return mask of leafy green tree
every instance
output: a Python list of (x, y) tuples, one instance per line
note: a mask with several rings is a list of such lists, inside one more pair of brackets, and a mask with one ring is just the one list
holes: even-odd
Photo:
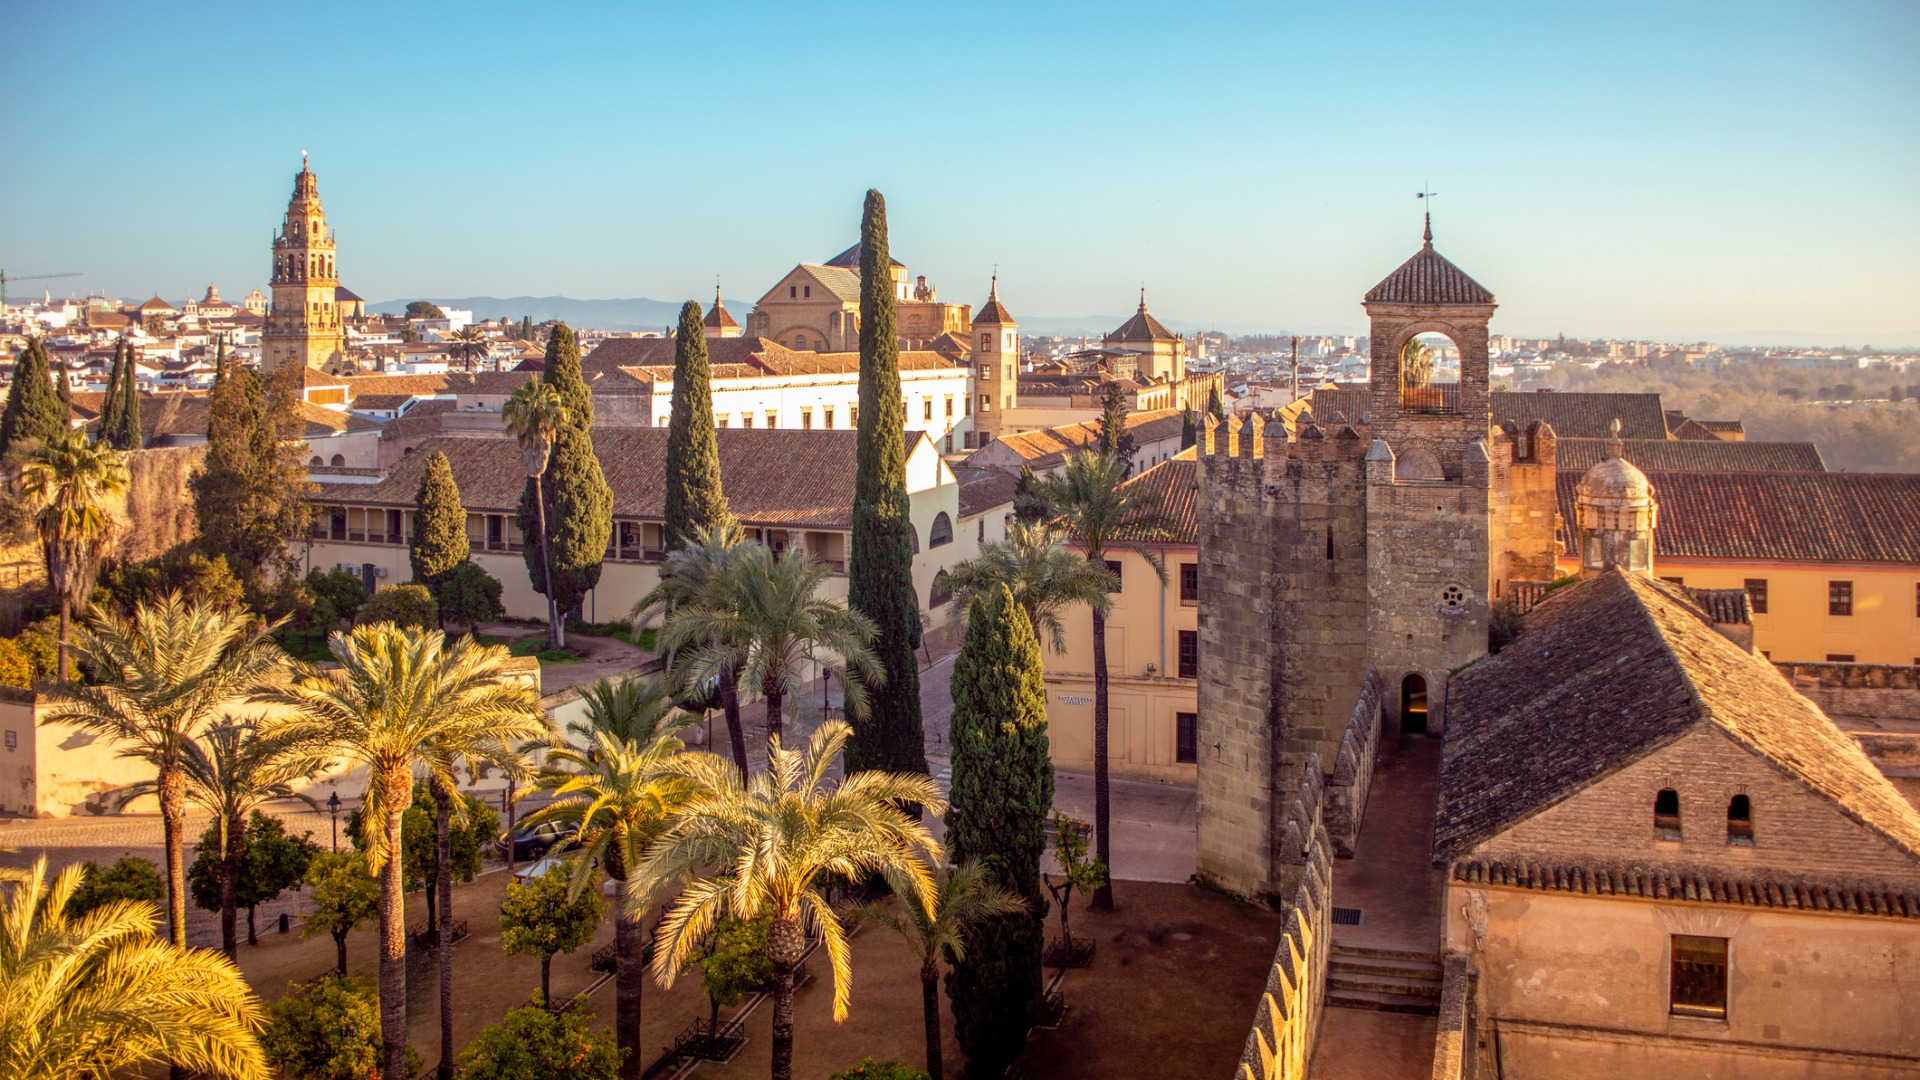
[(700, 305), (688, 300), (683, 306), (675, 342), (675, 369), (667, 448), (664, 526), (666, 549), (678, 551), (699, 528), (716, 528), (731, 518), (722, 483), (713, 412), (710, 367)]
[(955, 1034), (967, 1056), (969, 1075), (998, 1076), (1020, 1051), (1028, 1028), (1028, 1006), (1041, 996), (1044, 900), (1038, 863), (1046, 845), (1046, 821), (1052, 805), (1054, 778), (1048, 750), (1044, 672), (1034, 628), (1008, 588), (1001, 584), (978, 595), (970, 605), (966, 635), (953, 672), (951, 804), (946, 815), (948, 849), (953, 860), (977, 866), (990, 883), (1006, 890), (1024, 906), (1021, 913), (982, 918), (966, 937), (964, 952), (956, 954), (946, 985), (955, 1016)]
[[(376, 990), (364, 980), (339, 976), (309, 984), (297, 985), (269, 1008), (261, 1042), (269, 1064), (290, 1080), (374, 1080), (381, 1075), (380, 1007)], [(417, 1069), (418, 1055), (408, 1048), (408, 1077)]]
[(61, 404), (69, 409), (71, 414), (72, 399), (70, 376), (70, 370), (65, 360), (61, 360), (52, 364), (51, 371), (56, 394)]
[(409, 319), (442, 319), (446, 318), (444, 311), (436, 304), (430, 301), (418, 300), (407, 303), (404, 316)]
[(31, 658), (15, 639), (0, 639), (0, 686), (9, 686), (21, 688), (31, 688), (34, 676), (34, 668)]
[(577, 1008), (562, 1014), (542, 1008), (524, 1007), (510, 1010), (501, 1022), (485, 1027), (459, 1055), (460, 1080), (616, 1080), (624, 1056), (610, 1033), (592, 1031), (593, 1014)]
[[(234, 880), (233, 902), (247, 911), (248, 945), (257, 945), (256, 909), (259, 904), (271, 902), (287, 889), (301, 885), (309, 863), (321, 848), (310, 840), (310, 832), (297, 837), (287, 834), (282, 822), (255, 809), (242, 830)], [(201, 836), (199, 852), (188, 873), (195, 903), (204, 910), (224, 912), (226, 895), (222, 851), (223, 822), (213, 822)]]
[(329, 570), (316, 567), (309, 572), (305, 580), (308, 588), (316, 600), (312, 613), (312, 622), (329, 632), (338, 629), (340, 622), (352, 622), (367, 601), (364, 582), (358, 575), (335, 569)]
[(304, 395), (299, 372), (288, 364), (266, 381), (238, 365), (226, 364), (209, 397), (208, 449), (201, 470), (189, 481), (204, 552), (227, 557), (231, 567), (247, 568), (249, 580), (272, 568), (282, 577), (296, 577), (298, 567), (289, 552), (288, 541), (305, 533), (312, 512), (309, 499), (312, 489), (301, 454)]
[[(406, 891), (425, 890), (429, 926), (437, 926), (440, 874), (440, 861), (437, 838), (438, 805), (428, 783), (414, 783), (412, 799), (403, 816), (402, 888)], [(458, 810), (449, 831), (451, 882), (470, 882), (483, 868), (485, 851), (498, 838), (499, 814), (488, 802), (469, 796), (455, 794)], [(366, 822), (358, 808), (348, 816), (347, 831), (353, 846), (364, 851), (367, 847)]]
[(771, 924), (770, 916), (763, 915), (748, 919), (721, 916), (686, 962), (701, 969), (701, 988), (710, 1000), (709, 1035), (718, 1033), (718, 1013), (721, 1008), (732, 1008), (750, 994), (762, 991), (772, 985), (775, 973), (767, 948), (767, 937)]
[(452, 345), (450, 355), (461, 360), (466, 371), (471, 373), (477, 369), (477, 360), (487, 355), (489, 349), (486, 339), (486, 331), (478, 326), (468, 326), (451, 333), (450, 338)]
[(1070, 899), (1073, 893), (1078, 892), (1084, 897), (1092, 896), (1108, 884), (1108, 871), (1104, 861), (1088, 857), (1088, 846), (1083, 834), (1086, 824), (1064, 813), (1054, 819), (1052, 828), (1056, 863), (1061, 867), (1061, 881), (1055, 882), (1048, 876), (1047, 887), (1054, 896), (1061, 920), (1063, 945), (1068, 952), (1075, 950), (1069, 926)]
[[(358, 923), (378, 913), (379, 885), (368, 870), (364, 857), (354, 852), (323, 852), (315, 855), (309, 863), (305, 880), (311, 891), (309, 896), (310, 908), (304, 917), (303, 938), (323, 931), (332, 937), (337, 949), (337, 974), (344, 976), (347, 970), (346, 947), (348, 936)], [(371, 1026), (377, 1027), (377, 1017)]]
[(67, 678), (67, 643), (72, 610), (92, 593), (95, 571), (119, 528), (108, 510), (108, 501), (126, 492), (130, 476), (120, 453), (105, 444), (91, 441), (81, 432), (65, 428), (58, 436), (34, 445), (21, 472), (18, 498), (32, 516), (49, 582), (57, 595), (59, 607), (59, 651), (56, 675), (63, 683)]
[(1098, 422), (1096, 447), (1100, 453), (1112, 455), (1125, 463), (1130, 474), (1134, 456), (1138, 451), (1137, 441), (1129, 429), (1127, 420), (1129, 412), (1125, 389), (1120, 382), (1111, 381), (1104, 384), (1102, 392), (1102, 415)]
[(439, 615), (443, 622), (457, 626), (463, 625), (476, 634), (480, 623), (501, 617), (504, 612), (502, 601), (503, 584), (473, 561), (460, 563), (436, 589)]
[(540, 957), (542, 1000), (550, 1004), (550, 968), (553, 955), (572, 952), (591, 941), (604, 912), (597, 873), (589, 877), (587, 886), (575, 893), (566, 866), (551, 866), (545, 875), (509, 885), (500, 921), (502, 946), (507, 954)]
[(43, 339), (35, 337), (28, 339), (16, 362), (4, 409), (0, 414), (0, 458), (4, 458), (18, 444), (28, 441), (50, 442), (69, 430), (71, 413), (61, 402), (55, 389)]
[(1111, 576), (1102, 565), (1094, 565), (1061, 545), (1061, 532), (1047, 521), (1031, 522), (1017, 520), (1010, 524), (1006, 539), (987, 544), (978, 556), (955, 565), (948, 573), (953, 596), (953, 624), (963, 628), (973, 599), (1005, 586), (1026, 615), (1037, 637), (1044, 634), (1055, 652), (1065, 651), (1064, 613), (1077, 604), (1109, 607)]
[(164, 897), (164, 886), (157, 867), (148, 860), (134, 856), (123, 856), (103, 871), (91, 859), (83, 864), (84, 874), (67, 903), (66, 914), (69, 919), (77, 919), (109, 903), (117, 901), (134, 901), (151, 903), (157, 906)]
[(876, 649), (888, 691), (875, 702), (848, 749), (847, 766), (850, 771), (927, 772), (919, 694), (918, 648), (921, 638), (918, 598), (912, 580), (913, 545), (911, 511), (905, 484), (904, 406), (897, 411), (892, 403), (902, 401), (892, 272), (884, 198), (877, 190), (867, 191), (861, 233), (860, 370), (858, 397), (869, 406), (860, 410), (849, 578), (848, 605), (871, 620), (877, 630)]
[[(1164, 584), (1167, 576), (1162, 558), (1147, 542), (1167, 529), (1168, 520), (1146, 488), (1126, 483), (1126, 464), (1112, 456), (1085, 451), (1071, 455), (1061, 473), (1040, 483), (1040, 493), (1057, 515), (1053, 522), (1081, 547), (1088, 562), (1103, 567), (1110, 550), (1125, 548), (1140, 556)], [(1100, 861), (1111, 864), (1109, 750), (1109, 678), (1105, 632), (1106, 606), (1092, 605), (1094, 712), (1095, 826), (1097, 851)], [(1103, 911), (1112, 907), (1112, 890), (1110, 882), (1096, 890), (1093, 906)]]
[[(548, 538), (547, 498), (543, 481), (552, 463), (551, 452), (559, 429), (567, 423), (568, 413), (566, 402), (552, 386), (538, 380), (530, 380), (515, 389), (503, 407), (504, 426), (520, 445), (523, 467), (535, 496), (533, 500), (535, 532), (522, 535), (537, 538), (539, 565), (534, 580), (536, 590), (547, 596), (548, 628), (548, 648), (559, 649), (564, 641), (564, 621), (554, 599), (557, 594), (553, 584), (552, 560)], [(528, 543), (525, 550), (531, 558), (535, 544)]]
[(392, 623), (403, 628), (433, 629), (438, 627), (440, 619), (438, 607), (433, 595), (426, 586), (417, 584), (401, 584), (378, 590), (366, 602), (356, 617), (356, 625), (364, 626), (379, 623)]
[(466, 525), (466, 512), (449, 462), (444, 452), (436, 451), (428, 458), (416, 497), (416, 509), (409, 556), (415, 582), (433, 588), (441, 584), (461, 565), (469, 561), (471, 550)]
[[(564, 647), (564, 619), (597, 584), (612, 528), (612, 494), (593, 449), (590, 430), (594, 414), (590, 395), (581, 372), (577, 342), (572, 330), (563, 323), (556, 325), (549, 341), (542, 381), (555, 390), (565, 404), (565, 418), (555, 431), (544, 485), (530, 478), (519, 507), (519, 525), (524, 535), (545, 535), (545, 568), (539, 555), (528, 544), (525, 556), (537, 590), (547, 593), (562, 624), (556, 628), (554, 647)], [(543, 585), (541, 570), (550, 575), (551, 593)]]
[[(636, 634), (657, 614), (663, 614), (670, 620), (679, 609), (704, 603), (704, 597), (750, 547), (736, 523), (730, 520), (714, 528), (697, 528), (685, 547), (669, 553), (660, 571), (658, 583), (629, 613)], [(739, 673), (736, 665), (713, 680), (713, 694), (708, 695), (705, 688), (682, 688), (683, 698), (690, 704), (695, 700), (707, 701), (717, 698), (727, 726), (733, 757), (743, 779), (748, 773), (748, 761), (739, 700)], [(670, 669), (678, 669), (677, 658), (669, 652)], [(713, 639), (702, 644), (716, 647), (726, 643)]]

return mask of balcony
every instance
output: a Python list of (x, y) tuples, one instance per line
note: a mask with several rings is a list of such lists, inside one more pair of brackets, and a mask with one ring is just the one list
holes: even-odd
[(1459, 383), (1444, 383), (1415, 387), (1403, 387), (1401, 394), (1401, 413), (1406, 414), (1433, 415), (1450, 415), (1459, 413)]

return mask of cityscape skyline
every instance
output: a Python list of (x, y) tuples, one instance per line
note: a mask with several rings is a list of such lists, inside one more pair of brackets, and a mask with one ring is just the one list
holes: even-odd
[[(65, 77), (59, 41), (86, 34), (112, 7), (8, 10), (9, 36), (38, 44), (0, 74), (14, 146), (64, 110), (88, 117), (139, 108), (195, 126), (126, 124), (106, 165), (48, 168), (50, 150), (0, 162), (0, 262), (11, 275), (77, 270), (86, 276), (46, 284), (117, 295), (195, 296), (210, 280), (235, 296), (267, 280), (262, 244), (307, 149), (341, 240), (341, 280), (369, 300), (474, 295), (708, 300), (717, 275), (730, 295), (754, 297), (796, 260), (822, 261), (852, 242), (867, 185), (889, 196), (895, 253), (955, 302), (980, 303), (995, 267), (1015, 315), (1063, 319), (1124, 314), (1142, 284), (1155, 314), (1186, 324), (1354, 333), (1360, 292), (1418, 246), (1422, 186), (1437, 189), (1436, 245), (1500, 297), (1499, 329), (1516, 334), (1902, 345), (1920, 344), (1920, 212), (1896, 185), (1920, 165), (1919, 78), (1899, 55), (1920, 29), (1911, 5), (1858, 3), (1838, 10), (1619, 7), (1602, 20), (1487, 8), (1444, 23), (1363, 21), (1345, 13), (1237, 11), (1234, 40), (1209, 37), (1210, 17), (1005, 13), (1007, 34), (1058, 47), (996, 52), (988, 12), (955, 30), (931, 12), (889, 8), (884, 19), (735, 9), (720, 36), (693, 14), (583, 8), (566, 37), (483, 8), (466, 21), (425, 17), (399, 64), (347, 19), (307, 27), (276, 13), (86, 38), (87, 79)], [(860, 47), (873, 66), (874, 101), (859, 104), (847, 78), (796, 82), (778, 62), (787, 48), (824, 59)], [(1078, 57), (1146, 69), (1150, 82), (1088, 78)], [(925, 65), (907, 45), (945, 32), (954, 65)], [(295, 79), (270, 59), (296, 47), (326, 61)], [(625, 32), (660, 42), (635, 66), (609, 46)], [(264, 89), (229, 101), (236, 79), (250, 73)], [(180, 64), (183, 54), (235, 58), (235, 63)]]

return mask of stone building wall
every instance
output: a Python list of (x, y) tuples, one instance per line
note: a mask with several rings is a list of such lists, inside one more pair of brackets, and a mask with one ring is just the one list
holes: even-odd
[(1876, 724), (1888, 721), (1920, 723), (1920, 666), (1846, 663), (1780, 662), (1774, 665), (1797, 691), (1819, 705), (1831, 718)]
[(115, 543), (115, 558), (131, 561), (148, 559), (198, 534), (189, 480), (205, 458), (206, 446), (142, 449), (126, 454), (130, 484), (124, 500), (112, 510), (121, 527)]
[(1339, 746), (1327, 788), (1324, 814), (1326, 826), (1337, 857), (1351, 859), (1355, 854), (1370, 791), (1383, 717), (1383, 683), (1377, 670), (1368, 668), (1361, 694), (1354, 707)]
[(1285, 919), (1279, 944), (1236, 1074), (1236, 1080), (1307, 1080), (1322, 1022), (1331, 939), (1331, 842), (1319, 818), (1324, 782), (1317, 756), (1309, 755), (1295, 776), (1295, 794), (1280, 825), (1282, 862), (1275, 879), (1283, 889), (1277, 907)]

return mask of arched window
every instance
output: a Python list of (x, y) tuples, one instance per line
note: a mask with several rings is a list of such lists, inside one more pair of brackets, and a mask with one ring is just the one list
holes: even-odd
[(953, 529), (951, 520), (948, 514), (943, 511), (937, 514), (930, 528), (929, 539), (929, 547), (940, 547), (953, 541)]
[(909, 522), (908, 527), (912, 545), (911, 550), (914, 555), (920, 554), (921, 548), (917, 529)]
[(1730, 800), (1727, 813), (1727, 844), (1738, 846), (1753, 846), (1753, 834), (1750, 798), (1745, 794), (1736, 794)]
[(310, 466), (321, 466), (324, 464), (322, 458), (318, 455), (314, 455), (309, 462)]
[(1657, 793), (1654, 812), (1656, 834), (1659, 839), (1676, 841), (1681, 839), (1680, 803), (1677, 793), (1674, 789), (1662, 789)]
[(944, 569), (937, 574), (931, 585), (928, 606), (930, 610), (939, 608), (951, 602), (953, 598), (948, 573)]
[(1401, 732), (1413, 734), (1425, 734), (1428, 729), (1427, 683), (1424, 677), (1417, 673), (1409, 673), (1403, 678), (1401, 698)]
[(343, 455), (339, 454), (334, 454), (331, 459), (331, 466), (341, 467), (345, 467), (345, 460)]

